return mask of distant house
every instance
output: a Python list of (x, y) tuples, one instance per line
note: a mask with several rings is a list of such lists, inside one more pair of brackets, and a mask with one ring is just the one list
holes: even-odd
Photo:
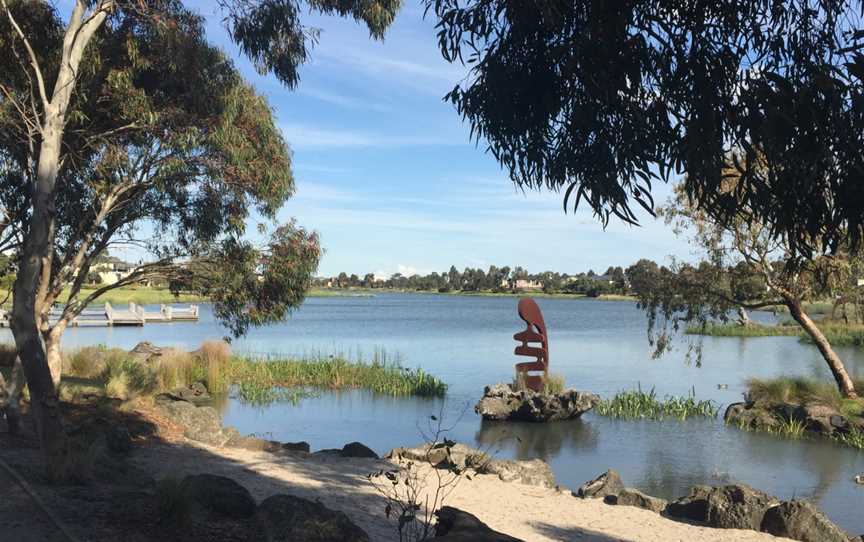
[(91, 271), (98, 275), (102, 284), (114, 284), (125, 278), (131, 273), (135, 266), (112, 256), (109, 256), (102, 261), (96, 263), (91, 266)]
[(533, 280), (525, 279), (517, 279), (514, 285), (516, 289), (542, 289), (543, 286), (542, 282)]

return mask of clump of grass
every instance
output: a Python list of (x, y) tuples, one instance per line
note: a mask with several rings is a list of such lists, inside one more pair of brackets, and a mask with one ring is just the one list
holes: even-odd
[(204, 380), (205, 370), (197, 363), (192, 354), (178, 349), (170, 349), (163, 352), (154, 362), (154, 368), (157, 375), (160, 390), (169, 390), (181, 387), (186, 387), (197, 381)]
[(110, 351), (103, 345), (98, 346), (89, 346), (78, 349), (70, 355), (64, 356), (63, 361), (63, 372), (70, 375), (85, 378), (94, 378), (99, 376), (105, 368), (105, 359)]
[(853, 426), (847, 433), (835, 433), (834, 439), (841, 444), (855, 448), (864, 450), (864, 431), (858, 428)]
[[(818, 326), (825, 336), (828, 341), (834, 346), (853, 346), (860, 347), (864, 346), (864, 326), (860, 325), (847, 325), (844, 323), (828, 323), (824, 324), (820, 322)], [(813, 343), (813, 338), (806, 334), (802, 334), (801, 341), (807, 343)]]
[(203, 365), (206, 371), (206, 381), (208, 389), (212, 392), (223, 392), (227, 390), (230, 385), (230, 375), (231, 351), (230, 347), (225, 341), (214, 341), (210, 340), (203, 343), (197, 352), (194, 353), (199, 363)]
[(544, 381), (544, 386), (543, 393), (549, 395), (556, 395), (562, 393), (565, 387), (565, 380), (562, 374), (553, 374), (551, 375), (547, 375)]
[[(752, 378), (747, 380), (746, 400), (758, 403), (822, 404), (833, 408), (846, 415), (860, 415), (864, 407), (864, 399), (845, 399), (839, 392), (835, 383), (830, 381), (799, 377), (782, 376), (777, 378), (767, 379)], [(855, 389), (864, 390), (864, 379), (858, 378), (854, 380)]]
[(620, 392), (610, 399), (601, 401), (595, 408), (596, 412), (601, 415), (621, 419), (648, 419), (659, 420), (669, 417), (684, 420), (691, 417), (716, 417), (719, 409), (711, 400), (696, 400), (694, 389), (686, 397), (667, 396), (662, 400), (658, 398), (654, 389), (646, 393), (640, 387), (636, 390)]
[(105, 359), (105, 366), (99, 378), (104, 383), (106, 396), (127, 400), (138, 395), (155, 393), (158, 389), (158, 377), (154, 369), (126, 355), (115, 353), (110, 353)]
[(769, 429), (768, 433), (778, 434), (790, 439), (799, 439), (804, 437), (806, 426), (803, 421), (796, 419), (788, 418), (790, 419), (780, 419), (780, 423), (776, 427)]

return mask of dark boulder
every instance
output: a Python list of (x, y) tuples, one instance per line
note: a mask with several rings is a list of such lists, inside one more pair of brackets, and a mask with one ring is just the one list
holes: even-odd
[(707, 498), (712, 489), (710, 486), (699, 485), (691, 488), (688, 495), (669, 503), (664, 512), (667, 516), (699, 522), (705, 522), (707, 518), (708, 503)]
[(705, 523), (712, 527), (760, 530), (764, 514), (768, 508), (774, 506), (778, 503), (777, 499), (743, 484), (715, 487), (707, 494), (707, 511)]
[(647, 495), (636, 489), (632, 488), (625, 488), (616, 495), (608, 495), (604, 497), (604, 501), (608, 504), (630, 506), (646, 509), (658, 513), (662, 512), (667, 507), (667, 501), (664, 499)]
[(126, 454), (130, 452), (133, 444), (131, 435), (127, 427), (123, 424), (113, 424), (105, 430), (105, 440), (108, 450), (114, 453), (121, 454)]
[(624, 489), (624, 485), (617, 471), (610, 469), (598, 477), (585, 483), (578, 488), (574, 495), (583, 498), (604, 498), (608, 495), (617, 495)]
[(245, 518), (250, 517), (254, 514), (256, 505), (254, 500), (248, 490), (233, 480), (227, 477), (209, 474), (199, 474), (185, 477), (181, 483), (181, 491), (185, 497), (205, 510), (219, 515), (234, 518)]
[(850, 537), (832, 522), (820, 511), (814, 506), (807, 502), (794, 500), (784, 502), (767, 510), (761, 524), (761, 530), (776, 536), (789, 538), (803, 542), (850, 542)]
[(484, 395), (475, 407), (475, 411), (485, 419), (511, 421), (546, 422), (579, 418), (583, 413), (592, 409), (599, 401), (599, 397), (594, 394), (572, 390), (567, 390), (558, 394), (545, 394), (536, 392), (532, 390), (520, 390), (516, 391), (510, 386), (503, 383), (485, 387)]
[(475, 516), (464, 511), (448, 506), (443, 506), (436, 514), (438, 519), (435, 529), (435, 540), (450, 542), (522, 542), (521, 540), (493, 530)]
[(371, 458), (377, 459), (379, 458), (378, 454), (368, 447), (359, 442), (352, 442), (347, 444), (342, 448), (341, 453), (342, 457)]
[(367, 534), (350, 520), (343, 512), (331, 510), (320, 503), (289, 495), (278, 494), (265, 499), (260, 505), (255, 515), (255, 521), (261, 539), (270, 542), (368, 542), (369, 538)]

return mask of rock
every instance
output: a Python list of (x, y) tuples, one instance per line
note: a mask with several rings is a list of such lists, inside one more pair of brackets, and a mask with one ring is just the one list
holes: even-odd
[(596, 478), (583, 484), (577, 490), (573, 495), (583, 498), (604, 498), (608, 495), (616, 495), (624, 489), (623, 483), (617, 471), (610, 469)]
[(176, 388), (163, 394), (176, 401), (186, 401), (198, 405), (203, 405), (209, 403), (212, 399), (205, 385), (201, 382), (196, 382), (187, 387)]
[(647, 495), (634, 488), (625, 488), (616, 495), (605, 495), (604, 500), (607, 504), (618, 505), (632, 506), (649, 510), (658, 513), (662, 512), (667, 507), (667, 500)]
[(493, 459), (478, 467), (477, 472), (484, 474), (490, 474), (497, 475), (499, 479), (505, 482), (513, 482), (528, 485), (552, 488), (556, 486), (554, 474), (550, 467), (545, 461), (538, 459), (516, 461), (512, 460), (503, 460)]
[(724, 419), (725, 423), (750, 429), (761, 430), (766, 430), (774, 428), (780, 424), (780, 420), (771, 412), (752, 403), (733, 403), (728, 406), (724, 414)]
[(556, 421), (577, 418), (587, 411), (592, 409), (599, 401), (599, 397), (594, 394), (572, 390), (566, 390), (559, 394), (544, 394), (529, 390), (514, 391), (508, 384), (497, 384), (484, 388), (484, 395), (475, 407), (475, 411), (485, 419), (496, 420), (540, 422)]
[(708, 507), (707, 498), (712, 489), (710, 486), (699, 485), (691, 488), (688, 495), (668, 504), (665, 510), (665, 514), (671, 517), (684, 519), (701, 522), (705, 522), (707, 518), (707, 511)]
[(342, 449), (340, 454), (344, 457), (369, 458), (379, 459), (378, 454), (368, 447), (359, 442), (353, 442), (346, 444)]
[(158, 347), (147, 341), (142, 341), (135, 345), (131, 351), (132, 357), (138, 361), (147, 361), (152, 358), (162, 355), (162, 348)]
[(854, 475), (853, 480), (855, 483), (864, 485), (864, 473), (860, 473), (862, 474)]
[(474, 515), (449, 506), (443, 506), (436, 514), (438, 520), (435, 527), (435, 540), (450, 542), (522, 542), (521, 540), (493, 530)]
[(255, 512), (256, 504), (248, 490), (233, 480), (227, 477), (209, 474), (199, 474), (185, 477), (181, 483), (181, 490), (186, 497), (207, 511), (220, 515), (233, 518), (244, 518), (251, 517)]
[(221, 419), (218, 413), (214, 408), (205, 406), (197, 407), (190, 402), (179, 400), (174, 400), (165, 394), (156, 397), (156, 406), (160, 413), (183, 427), (185, 436), (190, 439), (221, 447), (237, 436), (237, 429), (230, 428), (222, 429)]
[(495, 475), (503, 481), (546, 487), (555, 487), (556, 483), (551, 469), (548, 464), (541, 460), (535, 459), (526, 461), (494, 459), (480, 450), (469, 447), (459, 443), (452, 443), (448, 446), (443, 443), (438, 443), (433, 446), (425, 445), (414, 448), (396, 448), (385, 454), (384, 458), (398, 461), (405, 460), (427, 462), (437, 468), (443, 468), (472, 469), (478, 473)]
[(287, 443), (262, 439), (250, 436), (241, 436), (237, 435), (229, 440), (226, 444), (227, 446), (255, 451), (264, 451), (273, 453), (284, 452), (301, 452), (310, 453), (310, 447), (307, 442)]
[(770, 508), (765, 513), (761, 525), (761, 530), (776, 536), (789, 538), (803, 542), (849, 542), (850, 537), (832, 522), (820, 511), (810, 503), (796, 500), (785, 501), (778, 505)]
[(259, 539), (271, 542), (366, 542), (370, 539), (365, 532), (353, 523), (343, 512), (331, 510), (319, 503), (286, 494), (278, 494), (265, 499), (260, 505), (255, 515), (255, 522), (261, 534)]
[(777, 504), (777, 499), (743, 484), (713, 487), (707, 496), (707, 507), (705, 523), (711, 527), (759, 530), (761, 526), (763, 517), (768, 508)]

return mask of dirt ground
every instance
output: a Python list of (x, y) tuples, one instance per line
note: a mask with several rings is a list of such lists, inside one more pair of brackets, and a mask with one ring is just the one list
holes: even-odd
[[(133, 438), (133, 449), (126, 457), (95, 449), (82, 454), (86, 459), (80, 484), (50, 485), (42, 474), (39, 451), (29, 420), (25, 420), (25, 434), (14, 437), (0, 431), (0, 458), (15, 470), (79, 541), (171, 541), (197, 542), (257, 540), (250, 520), (198, 519), (180, 526), (161, 521), (155, 481), (166, 476), (179, 479), (188, 474), (205, 473), (226, 475), (247, 488), (258, 502), (279, 492), (319, 501), (331, 509), (343, 511), (375, 541), (398, 540), (393, 522), (384, 515), (385, 502), (368, 481), (367, 474), (394, 466), (385, 460), (359, 459), (300, 453), (273, 453), (231, 448), (216, 448), (186, 441), (178, 427), (146, 410), (123, 412), (102, 408), (69, 405), (69, 424), (81, 434), (90, 434), (88, 427), (93, 424), (125, 424)], [(748, 542), (781, 540), (766, 534), (749, 531), (711, 529), (673, 521), (646, 510), (574, 498), (570, 492), (503, 482), (496, 477), (481, 475), (462, 480), (445, 504), (470, 512), (496, 530), (530, 541), (571, 540), (601, 542), (624, 541), (685, 541), (689, 542), (730, 541)], [(63, 541), (69, 540), (7, 471), (0, 467), (3, 497), (0, 501), (0, 540), (12, 542)]]

